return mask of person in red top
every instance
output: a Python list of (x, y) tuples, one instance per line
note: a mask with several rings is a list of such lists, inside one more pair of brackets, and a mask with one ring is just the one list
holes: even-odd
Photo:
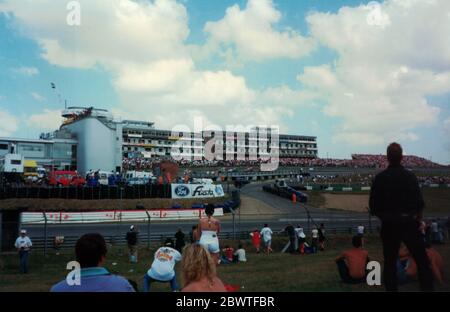
[(222, 250), (225, 254), (225, 257), (229, 262), (233, 262), (233, 257), (234, 249), (232, 247), (228, 246), (227, 246)]
[(366, 274), (367, 276), (366, 266), (369, 261), (368, 252), (362, 248), (362, 238), (359, 236), (354, 236), (352, 239), (353, 248), (342, 253), (336, 260), (337, 265), (340, 276), (343, 282), (348, 283), (362, 283), (366, 282)]
[(261, 235), (257, 229), (255, 229), (250, 235), (252, 238), (252, 243), (255, 248), (258, 254), (259, 252), (260, 254), (261, 237)]
[[(443, 261), (442, 257), (435, 249), (431, 247), (428, 243), (426, 246), (426, 251), (431, 267), (433, 274), (434, 279), (442, 285), (443, 283)], [(407, 266), (405, 270), (406, 274), (409, 279), (416, 279), (418, 270), (417, 265), (413, 258), (406, 247), (401, 250), (399, 255), (400, 259), (407, 258)]]

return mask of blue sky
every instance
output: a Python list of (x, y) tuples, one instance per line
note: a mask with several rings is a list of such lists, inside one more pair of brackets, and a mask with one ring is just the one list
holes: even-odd
[[(415, 154), (444, 163), (450, 163), (450, 47), (450, 18), (450, 6), (445, 0), (437, 1), (439, 6), (416, 1), (394, 1), (261, 0), (219, 1), (195, 0), (174, 1), (166, 0), (146, 1), (114, 0), (107, 6), (100, 0), (80, 1), (81, 26), (69, 26), (65, 23), (68, 1), (0, 0), (0, 136), (38, 137), (40, 132), (51, 131), (60, 123), (59, 112), (64, 106), (64, 98), (70, 105), (108, 108), (121, 118), (136, 118), (154, 121), (158, 127), (169, 128), (178, 123), (192, 124), (194, 117), (202, 117), (208, 123), (225, 124), (279, 124), (286, 133), (317, 135), (320, 157), (348, 158), (353, 153), (383, 153), (390, 140), (399, 140), (408, 154)], [(419, 29), (420, 22), (432, 17), (435, 22)], [(423, 53), (418, 47), (425, 42), (431, 52)], [(50, 82), (56, 83), (57, 90), (50, 89)]]

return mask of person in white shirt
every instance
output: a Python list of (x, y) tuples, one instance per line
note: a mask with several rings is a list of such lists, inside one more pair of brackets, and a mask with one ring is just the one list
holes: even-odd
[(357, 235), (359, 236), (363, 236), (364, 234), (364, 230), (365, 230), (364, 226), (360, 224), (357, 228)]
[(170, 283), (171, 289), (173, 291), (177, 291), (179, 290), (176, 278), (176, 274), (174, 269), (176, 262), (181, 261), (181, 254), (177, 250), (173, 248), (173, 242), (168, 242), (164, 246), (160, 248), (156, 251), (152, 265), (144, 277), (144, 292), (149, 292), (151, 287), (151, 283), (154, 282)]
[(316, 226), (315, 226), (312, 231), (312, 243), (311, 245), (313, 253), (317, 253), (318, 241), (319, 232)]
[(28, 233), (24, 229), (20, 231), (20, 236), (16, 239), (15, 243), (15, 247), (18, 251), (19, 253), (20, 265), (20, 273), (28, 273), (28, 255), (30, 250), (32, 246), (32, 243), (30, 239), (26, 234)]
[(268, 224), (265, 224), (263, 228), (261, 229), (260, 233), (262, 237), (264, 244), (265, 245), (267, 254), (268, 254), (273, 251), (271, 247), (272, 234), (273, 234), (272, 230), (268, 227)]
[(234, 256), (236, 257), (237, 262), (245, 262), (247, 261), (246, 256), (246, 252), (243, 248), (242, 244), (241, 243), (238, 247), (238, 249), (234, 252)]

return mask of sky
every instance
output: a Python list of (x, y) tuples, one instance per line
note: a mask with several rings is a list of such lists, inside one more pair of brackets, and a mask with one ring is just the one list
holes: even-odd
[(154, 121), (157, 128), (168, 129), (183, 123), (194, 130), (194, 120), (201, 120), (204, 125), (256, 125), (279, 126), (283, 133), (317, 136), (320, 157), (350, 158), (352, 153), (384, 153), (388, 142), (399, 141), (407, 154), (417, 155), (445, 164), (450, 164), (450, 0), (388, 0), (384, 1), (340, 0), (103, 0), (0, 0), (0, 137), (37, 138), (41, 132), (51, 132), (61, 125), (60, 113), (65, 105), (105, 108), (113, 112), (116, 118)]

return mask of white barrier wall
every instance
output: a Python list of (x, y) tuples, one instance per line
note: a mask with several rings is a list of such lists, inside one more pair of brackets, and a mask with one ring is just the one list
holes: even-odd
[[(123, 211), (107, 211), (85, 212), (47, 212), (46, 215), (48, 224), (56, 224), (99, 223), (111, 223), (124, 221), (137, 222), (148, 222), (148, 217), (145, 210), (125, 210)], [(157, 210), (148, 210), (151, 221), (184, 220), (191, 220), (206, 216), (203, 209), (159, 209)], [(44, 213), (39, 212), (26, 212), (21, 214), (21, 224), (41, 224), (45, 223)], [(214, 215), (217, 216), (223, 216), (224, 214), (222, 208), (216, 208)]]

